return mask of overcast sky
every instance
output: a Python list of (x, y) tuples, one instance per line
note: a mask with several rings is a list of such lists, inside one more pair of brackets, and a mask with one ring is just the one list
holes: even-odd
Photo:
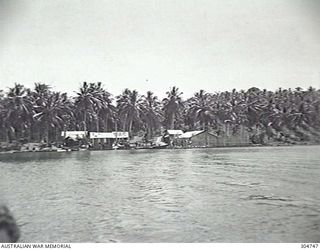
[(161, 97), (172, 86), (177, 85), (188, 97), (201, 88), (211, 92), (236, 89), (246, 89), (252, 86), (274, 90), (279, 87), (292, 88), (299, 86), (305, 88), (309, 86), (320, 87), (320, 0), (151, 0), (0, 0), (0, 89), (5, 89), (17, 82), (32, 88), (34, 82), (42, 82), (52, 85), (54, 89), (73, 93), (83, 81), (93, 82), (102, 81), (107, 90), (117, 95), (125, 88), (137, 89), (141, 93), (151, 90)]

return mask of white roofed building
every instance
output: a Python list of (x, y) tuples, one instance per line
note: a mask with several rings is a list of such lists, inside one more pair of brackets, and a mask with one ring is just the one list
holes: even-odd
[(89, 134), (89, 138), (92, 139), (114, 139), (115, 137), (113, 133), (111, 132), (90, 132)]
[(91, 132), (89, 133), (89, 137), (93, 147), (96, 148), (103, 149), (107, 149), (111, 148), (113, 143), (116, 141), (127, 141), (129, 138), (129, 133), (127, 132), (119, 132), (113, 131), (115, 132)]
[(186, 132), (177, 138), (177, 143), (176, 143), (178, 147), (207, 147), (218, 146), (218, 136), (205, 130), (199, 130), (197, 131), (190, 131)]
[(200, 130), (198, 131), (189, 131), (184, 133), (177, 138), (182, 139), (190, 139), (190, 138), (199, 134), (203, 132), (204, 132), (204, 130)]
[(189, 131), (179, 136), (176, 142), (175, 146), (180, 147), (214, 147), (237, 146), (244, 146), (249, 145), (249, 137), (248, 133), (242, 125), (236, 132), (232, 133), (227, 133), (227, 132), (219, 134), (219, 135), (213, 132), (209, 132), (205, 130), (193, 131)]
[(166, 134), (170, 136), (179, 136), (183, 134), (183, 131), (181, 130), (166, 130)]
[(181, 130), (166, 130), (164, 136), (163, 135), (164, 141), (164, 142), (173, 147), (174, 147), (176, 142), (180, 135), (181, 136), (184, 132)]
[(70, 137), (68, 138), (75, 139), (82, 139), (86, 137), (87, 136), (87, 132), (85, 131), (62, 131), (61, 134), (62, 137), (65, 138)]

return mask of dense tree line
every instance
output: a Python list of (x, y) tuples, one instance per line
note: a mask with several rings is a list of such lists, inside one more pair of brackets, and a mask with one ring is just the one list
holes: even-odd
[(144, 133), (150, 138), (165, 129), (200, 130), (198, 129), (217, 130), (224, 124), (229, 124), (235, 132), (240, 125), (244, 126), (250, 131), (256, 131), (271, 138), (275, 138), (280, 134), (297, 141), (308, 140), (319, 137), (320, 125), (320, 91), (311, 87), (305, 91), (301, 88), (291, 89), (279, 89), (275, 91), (261, 90), (254, 87), (244, 91), (235, 90), (216, 93), (208, 93), (203, 90), (195, 93), (193, 97), (184, 100), (181, 91), (176, 87), (171, 88), (166, 94), (166, 98), (161, 100), (149, 90), (144, 96), (133, 90), (126, 89), (118, 96), (114, 96), (105, 90), (100, 82), (96, 83), (88, 83), (84, 82), (74, 97), (70, 97), (65, 93), (55, 92), (46, 84), (36, 83), (32, 90), (17, 83), (6, 91), (0, 91), (0, 116), (1, 140), (9, 142), (16, 141), (57, 141), (62, 131), (71, 130), (98, 131), (128, 131), (132, 135)]

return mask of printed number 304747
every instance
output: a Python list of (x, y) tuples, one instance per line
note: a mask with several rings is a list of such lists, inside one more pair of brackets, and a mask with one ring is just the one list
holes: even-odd
[(318, 244), (301, 244), (301, 248), (307, 248), (311, 249), (311, 248), (315, 249), (318, 248)]

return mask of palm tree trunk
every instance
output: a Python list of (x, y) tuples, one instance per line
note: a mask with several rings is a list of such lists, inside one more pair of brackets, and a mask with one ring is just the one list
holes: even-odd
[(49, 138), (50, 140), (49, 135), (49, 129), (47, 129), (46, 134), (46, 139), (48, 145), (49, 143)]
[(148, 130), (147, 135), (147, 136), (148, 141), (151, 137), (151, 130), (152, 130), (150, 125), (148, 125), (147, 130)]
[(19, 132), (17, 128), (14, 128), (14, 136), (15, 140), (18, 140), (19, 138)]
[(47, 121), (46, 123), (46, 127), (45, 125), (46, 129), (46, 141), (48, 145), (49, 143), (49, 138), (50, 140), (49, 135), (49, 126)]
[(87, 123), (86, 125), (87, 121), (87, 114), (85, 110), (84, 113), (84, 122), (83, 120), (84, 125), (83, 123), (84, 131), (87, 131)]
[(8, 129), (6, 129), (6, 142), (10, 143), (12, 140), (11, 131)]
[(21, 122), (20, 131), (21, 129), (20, 134), (20, 139), (24, 138), (25, 134), (24, 128), (24, 124), (25, 123)]
[(208, 121), (206, 120), (204, 124), (204, 128), (203, 129), (207, 131), (208, 129)]
[(96, 121), (96, 131), (99, 132), (99, 118), (97, 116)]
[(55, 130), (55, 142), (61, 141), (59, 140), (60, 138), (60, 133), (61, 135), (60, 130), (61, 129), (57, 128)]
[(105, 129), (105, 132), (108, 132), (108, 122), (109, 116), (107, 113), (105, 120), (105, 127), (104, 125)]
[(133, 122), (134, 121), (130, 120), (129, 127), (129, 137), (131, 134), (132, 126)]
[(126, 130), (126, 126), (127, 118), (128, 115), (126, 114), (123, 125), (123, 132), (127, 131)]
[(171, 122), (170, 127), (170, 129), (174, 129), (175, 117), (175, 113), (173, 112), (171, 117), (171, 121), (169, 122)]
[(29, 133), (28, 137), (28, 141), (31, 142), (33, 137), (32, 136), (32, 131), (33, 133), (32, 128), (32, 124), (30, 123), (28, 127), (29, 128), (29, 132), (27, 133)]
[(4, 128), (5, 138), (5, 140), (8, 144), (10, 141), (10, 140), (8, 132), (9, 132), (7, 128)]
[(208, 146), (208, 135), (206, 131), (205, 133), (205, 138), (206, 146)]
[(118, 139), (117, 140), (118, 128), (117, 119), (115, 122), (115, 128), (116, 134), (115, 143), (117, 143)]

